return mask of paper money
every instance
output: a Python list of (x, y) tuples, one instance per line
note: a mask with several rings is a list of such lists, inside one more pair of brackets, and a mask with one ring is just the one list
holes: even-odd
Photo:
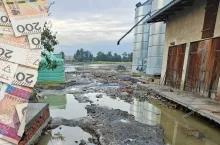
[(18, 67), (18, 64), (16, 64), (9, 62), (1, 60), (0, 61), (0, 81), (8, 84), (11, 84), (14, 79), (14, 76)]
[[(2, 133), (1, 138), (3, 138), (3, 139), (16, 144), (20, 141), (22, 132), (22, 125), (22, 121), (20, 121), (16, 108), (17, 105), (20, 104), (27, 104), (30, 96), (32, 92), (32, 89), (24, 87), (18, 86), (6, 85), (8, 84), (4, 84), (2, 85), (6, 87), (5, 92), (5, 94), (3, 99), (0, 103), (0, 132)], [(19, 131), (20, 136), (16, 134), (19, 133), (16, 131)]]
[(3, 99), (0, 103), (0, 123), (2, 123), (11, 127), (14, 127), (13, 117), (16, 112), (15, 107), (18, 104), (27, 103), (28, 101), (22, 98), (8, 94), (5, 94), (4, 98)]
[(20, 122), (22, 122), (22, 121), (25, 116), (24, 115), (26, 111), (26, 109), (28, 105), (28, 103), (23, 103), (25, 104), (20, 104), (16, 105), (16, 109), (19, 119)]
[(0, 0), (0, 32), (1, 34), (14, 35), (14, 33), (12, 27), (11, 22), (6, 11), (4, 6), (2, 0)]
[[(4, 6), (2, 0), (0, 0), (0, 22), (1, 20), (0, 29), (0, 34), (14, 35), (12, 36), (15, 37), (14, 34), (14, 32), (11, 25), (11, 21), (10, 21)], [(30, 44), (26, 46), (28, 46), (32, 49), (40, 49), (42, 48), (41, 43), (41, 34), (32, 34), (34, 35), (29, 35), (27, 39), (25, 35), (23, 38), (26, 42), (23, 42), (26, 44), (27, 42)], [(19, 39), (21, 39), (20, 37)], [(27, 40), (28, 38), (28, 42)], [(7, 20), (9, 21), (6, 21)]]
[(0, 37), (0, 44), (1, 42), (0, 46), (2, 44), (7, 44), (9, 46), (17, 47), (25, 49), (30, 49), (29, 43), (28, 42), (27, 37), (16, 37), (11, 35), (7, 35), (1, 34)]
[(2, 140), (1, 139), (2, 138), (0, 134), (0, 144), (1, 145), (15, 145), (11, 143), (6, 141)]
[(4, 85), (4, 83), (0, 83), (0, 102), (2, 100), (5, 94), (5, 92), (7, 87), (8, 86)]
[(14, 144), (18, 144), (21, 139), (22, 138), (18, 136), (17, 133), (14, 128), (8, 126), (4, 124), (0, 123), (0, 131), (2, 135), (1, 134), (1, 139), (2, 139)]
[[(39, 49), (43, 48), (41, 44), (41, 34), (37, 34), (31, 35), (26, 36), (16, 37), (10, 34), (11, 33), (10, 30), (7, 32), (7, 29), (2, 27), (1, 25), (0, 28), (0, 33), (1, 33), (0, 37), (0, 42), (5, 43), (9, 45), (10, 45), (26, 49)], [(8, 27), (9, 29), (12, 27)], [(1, 31), (3, 32), (2, 34)]]
[(0, 38), (0, 59), (3, 60), (12, 62), (27, 66), (35, 68), (37, 68), (39, 67), (39, 63), (41, 59), (41, 49), (32, 49), (34, 50), (29, 49), (29, 45), (25, 39), (26, 38), (20, 37), (17, 39), (18, 38), (8, 35), (1, 35)]
[(27, 36), (29, 41), (30, 48), (33, 49), (42, 49), (43, 47), (41, 44), (41, 34), (32, 34), (34, 35), (29, 35)]
[(16, 37), (26, 35), (41, 33), (43, 30), (44, 25), (47, 19), (48, 14), (48, 10), (46, 6), (48, 1), (44, 0), (3, 0), (7, 13), (11, 21), (14, 32)]
[(16, 105), (16, 110), (19, 118), (20, 124), (20, 126), (17, 133), (18, 136), (22, 137), (23, 135), (26, 123), (25, 120), (26, 122), (26, 114), (28, 103), (23, 103), (25, 104), (20, 104)]
[(18, 68), (16, 72), (15, 76), (12, 83), (14, 85), (25, 86), (30, 87), (34, 87), (34, 86), (37, 81), (38, 74), (38, 70), (36, 69), (34, 69), (26, 67), (18, 66)]
[(0, 34), (2, 34), (13, 35), (14, 34), (13, 31), (12, 27), (0, 26)]
[(12, 26), (11, 23), (11, 22), (6, 11), (2, 0), (0, 0), (0, 25), (3, 26)]

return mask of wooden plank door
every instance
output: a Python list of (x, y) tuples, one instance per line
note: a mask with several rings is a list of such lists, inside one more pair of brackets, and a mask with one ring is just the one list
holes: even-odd
[(169, 48), (168, 59), (167, 65), (166, 80), (166, 85), (168, 85), (175, 88), (180, 88), (180, 87), (182, 76), (183, 67), (185, 55), (186, 44), (181, 44), (183, 45), (172, 46)]

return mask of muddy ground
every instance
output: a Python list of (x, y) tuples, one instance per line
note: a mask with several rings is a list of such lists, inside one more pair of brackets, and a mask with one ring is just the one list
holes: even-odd
[[(38, 97), (42, 97), (46, 94), (48, 88), (48, 94), (57, 94), (61, 95), (72, 94), (79, 103), (86, 103), (91, 104), (84, 107), (87, 111), (87, 116), (72, 119), (62, 118), (53, 118), (51, 123), (48, 125), (46, 133), (54, 129), (62, 126), (75, 127), (80, 127), (84, 131), (88, 133), (92, 136), (89, 140), (89, 142), (82, 139), (80, 142), (72, 141), (76, 143), (82, 145), (88, 144), (89, 145), (164, 145), (164, 129), (159, 125), (149, 125), (136, 121), (135, 117), (127, 112), (118, 109), (114, 109), (101, 105), (103, 104), (98, 105), (88, 96), (83, 95), (85, 94), (94, 93), (98, 93), (96, 96), (96, 102), (103, 97), (103, 94), (113, 99), (118, 99), (123, 100), (131, 104), (134, 103), (134, 98), (140, 101), (153, 100), (159, 100), (159, 105), (169, 108), (175, 108), (181, 107), (174, 103), (164, 99), (148, 90), (141, 88), (140, 83), (145, 83), (145, 81), (139, 78), (132, 78), (129, 74), (129, 72), (121, 71), (116, 70), (116, 68), (112, 69), (98, 68), (100, 69), (96, 69), (80, 70), (79, 68), (77, 72), (65, 74), (68, 82), (59, 86), (43, 86), (37, 87)], [(200, 140), (204, 138), (204, 136), (201, 132), (193, 130), (189, 132), (193, 140), (198, 139)], [(73, 86), (78, 89), (72, 90), (70, 86)], [(79, 113), (72, 110), (72, 113)], [(162, 115), (157, 113), (154, 115)], [(182, 129), (185, 133), (184, 129)]]
[[(95, 104), (87, 97), (83, 96), (84, 93), (90, 93), (95, 92), (104, 93), (114, 99), (119, 98), (127, 102), (132, 103), (134, 96), (138, 97), (139, 96), (143, 97), (146, 96), (143, 92), (137, 90), (137, 84), (138, 80), (118, 71), (111, 70), (107, 69), (102, 69), (100, 70), (93, 70), (85, 73), (85, 70), (66, 74), (68, 82), (59, 86), (37, 86), (38, 93), (38, 97), (43, 97), (40, 90), (55, 90), (61, 94), (74, 94), (76, 100), (80, 103), (85, 103), (87, 102), (91, 104), (86, 106), (87, 116), (81, 118), (73, 119), (68, 120), (64, 118), (53, 118), (51, 123), (48, 125), (47, 129), (50, 130), (58, 127), (62, 125), (64, 126), (79, 127), (83, 130), (91, 134), (93, 136), (90, 140), (90, 144), (105, 145), (163, 145), (164, 143), (163, 138), (164, 140), (163, 128), (159, 125), (152, 126), (152, 125), (143, 124), (135, 120), (133, 115), (127, 114), (129, 113), (121, 110), (109, 108), (105, 106), (100, 106)], [(68, 90), (68, 87), (72, 85), (85, 85), (85, 87), (81, 87), (79, 90), (75, 91)], [(79, 145), (88, 144), (83, 139)], [(97, 99), (102, 98), (101, 94), (96, 96)], [(96, 87), (100, 85), (104, 87)]]

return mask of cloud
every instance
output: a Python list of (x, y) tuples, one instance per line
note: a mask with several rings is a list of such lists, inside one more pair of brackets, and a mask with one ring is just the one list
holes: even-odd
[[(116, 41), (128, 31), (131, 27), (132, 23), (128, 20), (118, 20), (110, 17), (106, 18), (106, 15), (98, 14), (100, 15), (94, 15), (90, 14), (92, 15), (86, 15), (87, 19), (86, 17), (82, 15), (80, 16), (84, 18), (62, 19), (57, 19), (55, 18), (51, 19), (51, 21), (53, 25), (53, 31), (54, 31), (58, 32), (57, 36), (61, 45), (72, 45), (76, 43), (82, 43), (86, 42), (88, 43), (92, 42), (107, 41)], [(132, 39), (131, 35), (129, 40), (133, 40)]]
[[(56, 4), (51, 7), (51, 11), (52, 15), (50, 18), (53, 28), (52, 26), (53, 31), (57, 32), (57, 37), (61, 46), (65, 46), (65, 48), (69, 48), (72, 46), (90, 46), (92, 49), (93, 45), (96, 49), (105, 47), (107, 46), (103, 44), (108, 44), (111, 46), (115, 45), (118, 40), (134, 25), (134, 9), (137, 2), (136, 0), (101, 0), (80, 0), (82, 1), (74, 0), (55, 0)], [(131, 44), (129, 50), (133, 47), (132, 43), (133, 39), (133, 31), (123, 40), (127, 44)], [(129, 45), (126, 45), (126, 48), (121, 49), (128, 50)], [(113, 48), (109, 48), (108, 47), (109, 51)]]

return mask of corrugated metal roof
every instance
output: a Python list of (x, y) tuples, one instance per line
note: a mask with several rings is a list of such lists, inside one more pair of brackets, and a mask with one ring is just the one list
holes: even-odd
[(175, 14), (176, 13), (174, 12), (181, 11), (185, 8), (184, 7), (188, 6), (192, 6), (195, 0), (175, 0), (171, 2), (163, 8), (150, 17), (146, 22), (147, 23), (154, 23), (156, 22), (167, 21), (168, 17)]

